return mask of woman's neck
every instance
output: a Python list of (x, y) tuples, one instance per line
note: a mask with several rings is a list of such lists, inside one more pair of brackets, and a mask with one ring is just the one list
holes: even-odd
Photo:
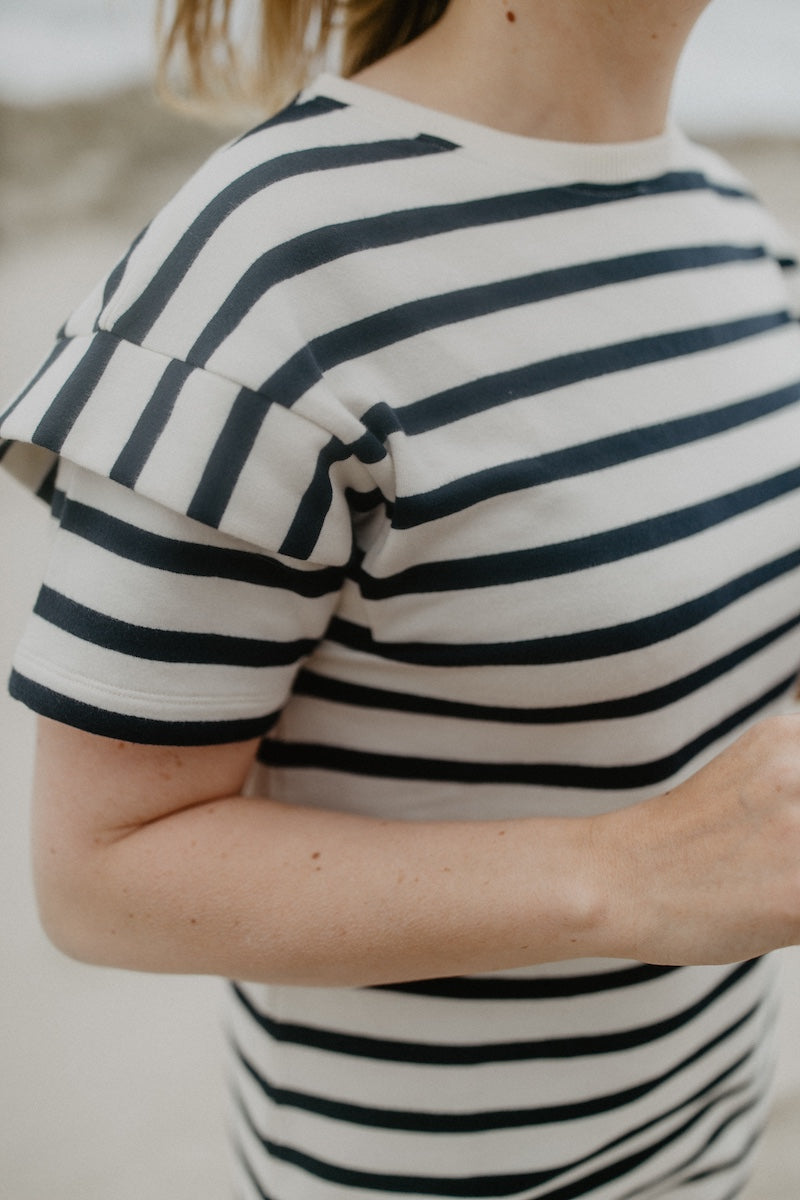
[(623, 142), (655, 136), (664, 131), (675, 70), (693, 25), (710, 0), (451, 0), (444, 17), (418, 39), (358, 74), (357, 81), (394, 95), (492, 127), (527, 136), (573, 142)]

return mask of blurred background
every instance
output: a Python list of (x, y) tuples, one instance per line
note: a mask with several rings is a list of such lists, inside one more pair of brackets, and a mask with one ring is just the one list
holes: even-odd
[[(222, 985), (213, 980), (148, 977), (84, 967), (64, 959), (46, 943), (36, 923), (28, 863), (27, 806), (32, 748), (32, 720), (0, 693), (0, 795), (4, 835), (0, 842), (0, 1085), (6, 1118), (0, 1123), (0, 1159), (4, 1193), (15, 1200), (219, 1200), (227, 1194), (218, 1010)], [(1, 0), (0, 25), (0, 357), (3, 402), (38, 364), (63, 318), (124, 251), (130, 239), (199, 161), (229, 135), (160, 108), (151, 96), (153, 4), (148, 0)], [(715, 0), (701, 21), (683, 63), (675, 102), (676, 116), (692, 135), (713, 143), (742, 169), (800, 242), (800, 3), (796, 0)], [(791, 1200), (800, 1193), (800, 1054), (800, 960), (793, 950), (784, 956), (787, 980), (779, 1074), (774, 1115), (747, 1200)], [(2, 584), (0, 588), (0, 664), (6, 664), (36, 590), (45, 547), (45, 514), (8, 481), (0, 478)]]

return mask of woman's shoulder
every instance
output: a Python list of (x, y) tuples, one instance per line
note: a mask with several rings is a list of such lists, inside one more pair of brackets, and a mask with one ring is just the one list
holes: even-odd
[(424, 133), (376, 117), (362, 106), (349, 103), (327, 93), (324, 78), (273, 116), (222, 146), (198, 169), (155, 219), (147, 232), (150, 239), (173, 236), (193, 226), (192, 237), (205, 239), (210, 233), (234, 234), (245, 228), (252, 245), (274, 242), (276, 232), (286, 237), (360, 216), (377, 208), (403, 203), (397, 187), (414, 163), (451, 147)]
[(90, 301), (86, 319), (139, 342), (142, 323), (125, 317), (132, 306), (138, 311), (162, 299), (192, 272), (196, 285), (221, 303), (228, 289), (258, 279), (259, 295), (264, 298), (271, 284), (308, 271), (313, 266), (342, 257), (342, 244), (357, 243), (359, 224), (412, 203), (434, 203), (442, 198), (443, 179), (433, 184), (428, 173), (415, 165), (440, 148), (434, 140), (371, 118), (367, 112), (316, 89), (302, 94), (278, 113), (222, 146), (194, 173), (155, 217)]

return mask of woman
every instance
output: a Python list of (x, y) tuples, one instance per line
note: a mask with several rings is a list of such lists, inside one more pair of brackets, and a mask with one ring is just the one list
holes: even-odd
[[(791, 697), (800, 656), (800, 334), (789, 310), (796, 265), (768, 217), (725, 163), (687, 142), (666, 118), (674, 66), (704, 0), (450, 0), (450, 4), (366, 3), (346, 8), (345, 80), (324, 76), (274, 117), (217, 154), (175, 198), (65, 328), (53, 355), (1, 420), (5, 464), (51, 497), (59, 523), (46, 580), (13, 667), (12, 692), (41, 715), (33, 840), (42, 920), (57, 945), (80, 959), (142, 970), (215, 973), (232, 978), (230, 1028), (239, 1197), (285, 1200), (388, 1195), (728, 1199), (741, 1194), (766, 1106), (774, 1003), (770, 949), (800, 940), (800, 754)], [(332, 34), (330, 5), (263, 2), (273, 81), (292, 77), (312, 29)], [(187, 50), (199, 86), (219, 59), (213, 3), (180, 3), (168, 47)]]

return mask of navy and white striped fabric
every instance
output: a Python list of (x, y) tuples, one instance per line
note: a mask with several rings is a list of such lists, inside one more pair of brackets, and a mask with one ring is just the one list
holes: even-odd
[[(51, 357), (1, 418), (3, 464), (52, 501), (59, 525), (46, 578), (13, 667), (12, 692), (37, 711), (100, 734), (152, 743), (203, 744), (264, 735), (252, 787), (287, 802), (412, 820), (594, 813), (632, 803), (679, 783), (757, 717), (788, 707), (800, 660), (800, 334), (791, 296), (799, 271), (779, 232), (731, 168), (677, 133), (620, 147), (535, 143), (326, 77), (275, 118), (218, 153), (158, 216), (104, 283), (69, 320)], [(611, 961), (563, 963), (486, 976), (347, 990), (231, 986), (230, 1038), (241, 1200), (330, 1200), (387, 1196), (728, 1200), (739, 1194), (765, 1108), (773, 1016), (772, 963), (768, 960), (729, 967), (674, 969)]]

